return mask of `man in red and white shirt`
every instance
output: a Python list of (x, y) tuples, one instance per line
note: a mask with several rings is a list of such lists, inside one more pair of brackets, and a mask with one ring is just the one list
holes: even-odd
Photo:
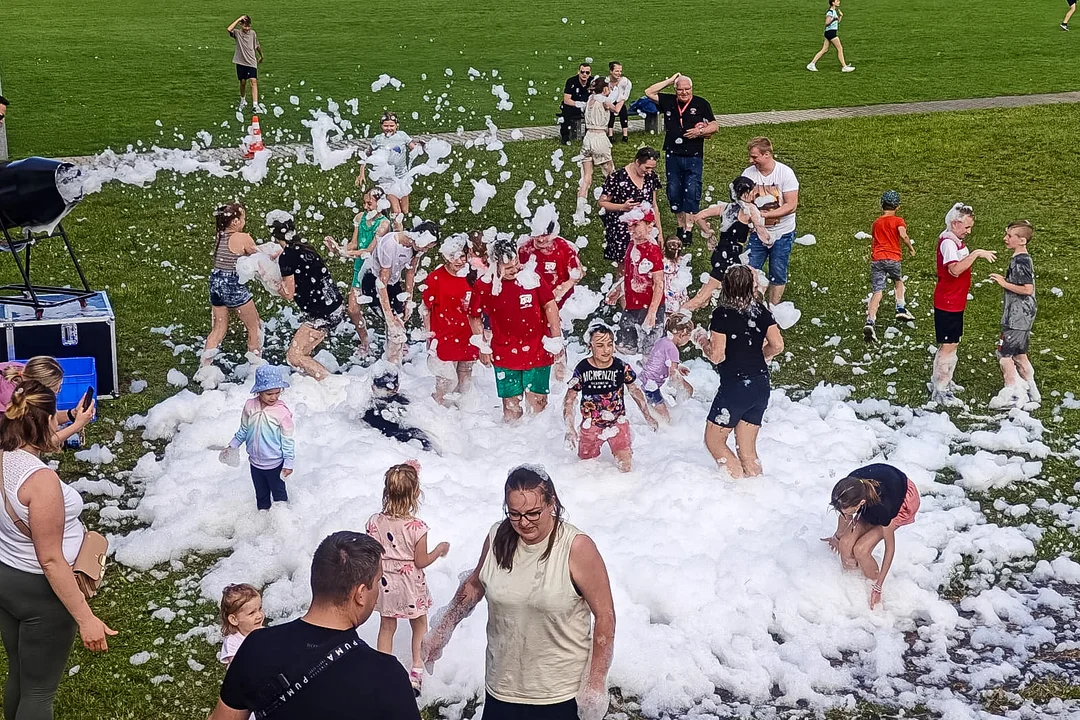
[(641, 217), (629, 217), (631, 240), (624, 259), (622, 283), (613, 288), (607, 297), (608, 304), (614, 304), (621, 293), (623, 297), (624, 310), (620, 317), (617, 344), (619, 352), (647, 356), (655, 343), (662, 335), (665, 323), (663, 253), (655, 238), (654, 213), (650, 210)]
[(585, 272), (575, 247), (559, 235), (557, 225), (553, 222), (547, 227), (547, 233), (531, 237), (518, 250), (520, 263), (525, 264), (532, 258), (536, 258), (536, 271), (547, 280), (552, 288), (553, 294), (560, 309), (574, 292), (574, 287), (583, 276)]
[[(534, 272), (523, 272), (516, 242), (513, 238), (496, 239), (492, 252), (496, 276), (478, 279), (468, 308), (472, 333), (471, 342), (479, 348), (481, 363), (494, 367), (498, 395), (502, 399), (504, 420), (511, 423), (524, 415), (520, 400), (523, 395), (534, 413), (542, 412), (546, 407), (549, 390), (551, 364), (564, 358), (563, 344), (558, 309), (551, 287), (546, 279)], [(491, 326), (491, 345), (485, 343), (481, 316), (488, 315)]]
[(434, 399), (440, 404), (447, 405), (446, 396), (451, 393), (467, 391), (471, 380), (473, 365), (479, 356), (479, 348), (470, 342), (472, 333), (468, 313), (472, 290), (467, 278), (469, 268), (465, 248), (469, 237), (461, 234), (449, 237), (439, 249), (446, 262), (427, 276), (422, 294), (425, 325), (429, 332), (428, 366), (435, 377)]
[(986, 250), (969, 251), (963, 241), (971, 232), (975, 218), (971, 207), (957, 202), (946, 216), (946, 229), (939, 237), (937, 252), (937, 281), (934, 294), (934, 312), (936, 337), (938, 348), (933, 364), (932, 387), (932, 401), (950, 405), (958, 402), (953, 392), (958, 388), (952, 380), (957, 362), (957, 350), (963, 331), (963, 317), (971, 284), (971, 267), (977, 258), (983, 258), (993, 262), (996, 254)]

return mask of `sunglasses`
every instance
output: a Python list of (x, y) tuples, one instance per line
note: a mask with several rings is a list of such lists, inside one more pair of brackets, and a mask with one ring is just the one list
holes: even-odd
[(587, 76), (591, 75), (591, 71), (585, 70), (579, 71), (579, 75)]

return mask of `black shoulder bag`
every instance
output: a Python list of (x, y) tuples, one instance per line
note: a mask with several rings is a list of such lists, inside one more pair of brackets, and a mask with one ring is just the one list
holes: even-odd
[(355, 649), (364, 643), (357, 635), (354, 628), (345, 632), (346, 637), (342, 639), (338, 637), (319, 647), (318, 660), (301, 674), (291, 673), (280, 673), (263, 687), (259, 692), (260, 706), (254, 713), (255, 719), (262, 720), (277, 712), (307, 687), (313, 680)]

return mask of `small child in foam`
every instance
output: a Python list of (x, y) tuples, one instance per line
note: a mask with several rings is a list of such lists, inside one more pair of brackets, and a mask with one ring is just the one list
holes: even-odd
[(661, 419), (670, 423), (670, 416), (665, 399), (661, 391), (662, 386), (669, 380), (677, 395), (689, 398), (693, 393), (693, 387), (682, 377), (689, 373), (689, 369), (680, 364), (680, 354), (679, 349), (689, 343), (694, 327), (693, 321), (688, 314), (676, 313), (668, 317), (665, 325), (666, 335), (658, 340), (644, 362), (638, 377), (644, 389), (644, 394), (649, 405)]
[(273, 501), (284, 502), (288, 500), (285, 479), (293, 473), (294, 450), (294, 427), (292, 412), (280, 399), (281, 390), (289, 386), (277, 366), (263, 365), (256, 369), (256, 377), (252, 392), (255, 396), (246, 402), (242, 413), (241, 424), (230, 444), (218, 457), (221, 462), (232, 465), (237, 464), (240, 445), (246, 444), (258, 510), (269, 510)]
[(1023, 404), (1027, 401), (1041, 403), (1041, 396), (1035, 383), (1033, 367), (1028, 356), (1030, 336), (1037, 310), (1035, 295), (1033, 263), (1027, 247), (1033, 236), (1034, 230), (1032, 224), (1024, 219), (1010, 223), (1006, 229), (1003, 243), (1013, 252), (1005, 275), (991, 273), (989, 277), (1004, 290), (1004, 301), (997, 355), (1003, 374), (1005, 388), (991, 402), (991, 408), (996, 409)]
[[(903, 472), (894, 466), (878, 463), (856, 469), (834, 486), (829, 505), (839, 513), (837, 529), (833, 536), (822, 539), (838, 554), (845, 569), (859, 569), (871, 582), (870, 607), (874, 608), (881, 600), (883, 584), (892, 564), (895, 553), (895, 532), (897, 528), (913, 523), (920, 504), (919, 490)], [(874, 549), (881, 540), (886, 544), (880, 568), (873, 556)]]
[(415, 693), (420, 694), (423, 677), (421, 642), (428, 629), (428, 612), (433, 603), (423, 570), (450, 551), (449, 543), (441, 542), (429, 552), (427, 538), (429, 527), (416, 516), (420, 505), (421, 491), (419, 479), (420, 465), (415, 459), (404, 463), (390, 467), (385, 474), (382, 512), (371, 515), (366, 524), (366, 532), (381, 543), (385, 550), (382, 560), (383, 574), (376, 605), (380, 618), (377, 650), (392, 655), (394, 637), (399, 619), (408, 619), (412, 632), (411, 644), (412, 662), (410, 680)]
[(217, 656), (221, 663), (229, 666), (247, 636), (252, 632), (263, 627), (264, 617), (260, 593), (251, 584), (231, 584), (224, 588), (220, 605), (220, 617), (222, 637), (222, 647)]

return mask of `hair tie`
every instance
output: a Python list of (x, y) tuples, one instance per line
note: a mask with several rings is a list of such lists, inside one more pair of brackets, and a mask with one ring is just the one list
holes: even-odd
[(409, 466), (415, 470), (418, 475), (421, 471), (421, 465), (417, 459), (410, 459), (406, 460), (404, 464)]

